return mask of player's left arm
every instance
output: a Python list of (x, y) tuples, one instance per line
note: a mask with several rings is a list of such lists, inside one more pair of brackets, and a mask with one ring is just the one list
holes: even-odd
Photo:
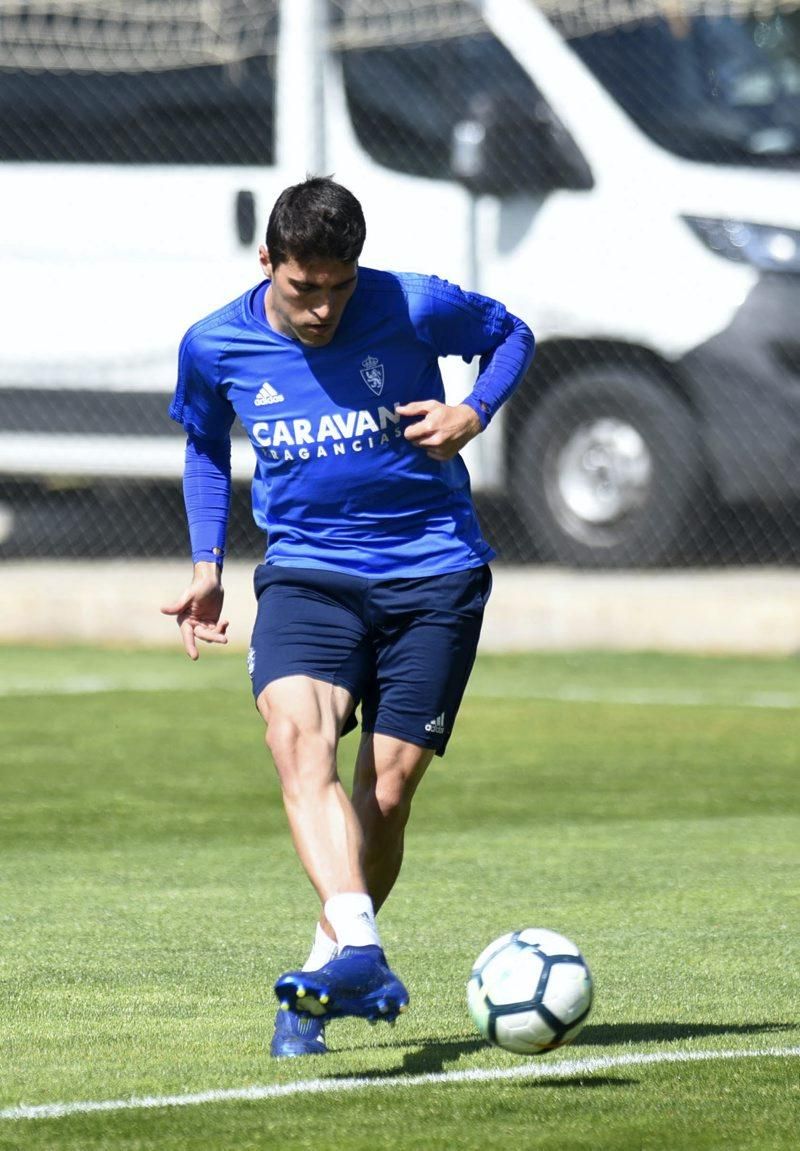
[[(535, 345), (533, 333), (523, 321), (504, 311), (500, 339), (487, 349), (477, 348), (481, 353), (479, 373), (471, 393), (459, 405), (450, 405), (431, 399), (398, 406), (396, 410), (402, 416), (416, 420), (405, 429), (405, 438), (423, 449), (431, 458), (444, 461), (453, 458), (465, 445), (485, 428), (495, 413), (514, 391), (524, 377), (532, 359)], [(480, 345), (480, 335), (472, 334), (472, 340)], [(469, 360), (473, 353), (469, 349), (463, 356)], [(482, 332), (484, 342), (488, 338), (484, 328)]]
[(476, 412), (464, 402), (457, 405), (449, 405), (436, 400), (424, 400), (396, 406), (396, 411), (400, 416), (415, 419), (404, 431), (405, 438), (424, 450), (429, 457), (442, 461), (450, 460), (472, 439), (482, 431), (484, 426)]

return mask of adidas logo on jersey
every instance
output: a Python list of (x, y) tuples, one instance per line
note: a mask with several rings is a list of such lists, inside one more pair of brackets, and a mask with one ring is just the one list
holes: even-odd
[(434, 734), (444, 734), (445, 713), (443, 712), (425, 725), (425, 731)]
[(280, 393), (268, 382), (264, 382), (255, 398), (254, 402), (255, 406), (263, 406), (278, 403), (284, 401), (284, 396)]

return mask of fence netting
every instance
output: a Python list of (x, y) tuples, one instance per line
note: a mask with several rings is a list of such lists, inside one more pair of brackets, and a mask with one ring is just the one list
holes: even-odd
[[(505, 412), (487, 476), (474, 485), (485, 530), (504, 560), (598, 567), (799, 562), (800, 556), (800, 11), (797, 0), (537, 0), (548, 30), (541, 42), (513, 43), (475, 0), (321, 0), (315, 6), (333, 85), (340, 85), (351, 141), (363, 160), (390, 174), (457, 185), (465, 202), (464, 287), (483, 288), (480, 236), (497, 231), (494, 254), (507, 268), (508, 296), (540, 336), (535, 369)], [(181, 436), (166, 415), (180, 335), (196, 315), (168, 314), (152, 287), (174, 282), (174, 299), (188, 300), (198, 278), (220, 281), (209, 311), (257, 279), (255, 250), (263, 235), (280, 155), (278, 132), (293, 110), (278, 107), (281, 3), (273, 0), (0, 0), (0, 174), (8, 206), (0, 234), (0, 307), (7, 320), (23, 296), (25, 315), (38, 315), (35, 340), (10, 322), (0, 346), (0, 557), (179, 556), (187, 551), (180, 485)], [(632, 133), (665, 174), (682, 172), (673, 225), (663, 234), (654, 208), (652, 234), (614, 210), (615, 186), (632, 202), (642, 178), (621, 144)], [(594, 203), (605, 197), (585, 231), (569, 223), (559, 241), (560, 281), (515, 257), (566, 203)], [(596, 91), (617, 111), (608, 140), (581, 147), (551, 54), (552, 36), (568, 47), (563, 84), (581, 89), (588, 118)], [(249, 507), (250, 448), (236, 433), (229, 553), (255, 559), (264, 550)], [(199, 234), (190, 208), (203, 187), (231, 235)], [(695, 247), (685, 279), (667, 288), (675, 243)], [(414, 245), (414, 220), (403, 221), (413, 270), (439, 272)], [(604, 228), (605, 277), (585, 263), (597, 228)], [(697, 289), (691, 270), (705, 259), (713, 289)], [(598, 173), (597, 145), (611, 151), (610, 178)], [(648, 246), (648, 277), (638, 280), (636, 254)], [(170, 222), (166, 242), (155, 224), (160, 215)], [(69, 310), (82, 322), (56, 323)], [(299, 78), (296, 100), (310, 99)]]

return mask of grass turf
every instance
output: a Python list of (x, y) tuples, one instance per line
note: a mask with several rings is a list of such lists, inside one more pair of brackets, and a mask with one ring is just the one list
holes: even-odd
[[(759, 1058), (691, 1064), (627, 1064), (592, 1073), (574, 1069), (554, 1079), (403, 1085), (411, 1076), (455, 1070), (511, 1070), (524, 1061), (480, 1042), (465, 1011), (464, 986), (472, 960), (491, 938), (516, 926), (545, 925), (575, 938), (591, 963), (598, 992), (593, 1016), (576, 1045), (534, 1063), (611, 1056), (788, 1048), (800, 1042), (797, 1008), (798, 719), (798, 668), (794, 661), (585, 654), (480, 658), (449, 755), (434, 764), (416, 799), (403, 877), (380, 919), (390, 959), (409, 985), (413, 1007), (394, 1029), (341, 1020), (328, 1028), (332, 1055), (325, 1060), (269, 1061), (273, 976), (302, 959), (310, 941), (316, 903), (291, 850), (277, 788), (248, 693), (241, 654), (207, 651), (197, 667), (172, 652), (0, 649), (0, 840), (4, 846), (0, 884), (0, 1108), (60, 1101), (101, 1100), (368, 1075), (378, 1083), (361, 1091), (0, 1122), (0, 1149), (69, 1149), (436, 1148), (796, 1148), (798, 1106), (797, 1058)], [(351, 736), (342, 745), (345, 764), (356, 743)]]

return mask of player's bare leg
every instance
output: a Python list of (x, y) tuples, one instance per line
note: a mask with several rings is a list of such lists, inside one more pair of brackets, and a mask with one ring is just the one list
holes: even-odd
[(290, 971), (281, 976), (274, 986), (282, 1007), (293, 1017), (300, 1013), (329, 1017), (355, 1015), (392, 1021), (408, 1002), (407, 990), (386, 965), (374, 920), (374, 912), (362, 866), (363, 838), (360, 821), (337, 776), (336, 753), (339, 735), (353, 702), (347, 690), (299, 675), (274, 681), (259, 695), (258, 708), (267, 723), (267, 743), (275, 761), (294, 844), (307, 873), (321, 899), (325, 921), (333, 927), (340, 949), (337, 957), (316, 972)]
[(361, 863), (363, 840), (360, 824), (338, 776), (336, 750), (341, 728), (353, 705), (352, 698), (345, 688), (302, 676), (292, 676), (273, 681), (262, 692), (257, 702), (258, 709), (267, 724), (266, 742), (272, 754), (281, 785), (283, 800), (296, 851), (323, 904), (333, 895), (350, 892), (368, 892)]
[(353, 784), (353, 805), (361, 826), (363, 837), (362, 865), (368, 888), (376, 911), (382, 906), (396, 882), (403, 861), (405, 829), (409, 818), (413, 796), (433, 756), (433, 751), (381, 733), (363, 733), (358, 753)]
[[(382, 906), (397, 880), (403, 861), (405, 832), (415, 791), (434, 755), (434, 751), (382, 734), (363, 733), (354, 771), (352, 802), (361, 827), (363, 839), (362, 866), (366, 884), (376, 912)], [(333, 939), (334, 933), (323, 912), (319, 926)]]
[[(402, 864), (405, 832), (414, 793), (433, 755), (433, 751), (384, 734), (365, 734), (361, 741), (354, 774), (353, 805), (362, 833), (362, 867), (373, 910), (378, 910), (395, 884)], [(391, 1021), (405, 1008), (408, 998), (405, 988), (389, 969), (380, 948), (370, 947), (353, 948), (344, 947), (336, 958), (314, 973), (288, 973), (275, 984), (279, 997), (291, 1010), (290, 1018), (295, 1019), (302, 1012), (324, 1010), (327, 1015), (356, 1014), (375, 1020), (381, 1018)], [(330, 906), (328, 902), (323, 912), (321, 927), (330, 931)], [(298, 984), (303, 992), (298, 1000), (295, 995)]]

